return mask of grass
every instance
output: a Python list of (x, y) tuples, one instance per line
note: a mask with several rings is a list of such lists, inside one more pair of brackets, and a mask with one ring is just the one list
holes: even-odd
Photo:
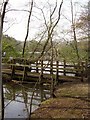
[(88, 107), (89, 102), (88, 95), (88, 84), (86, 83), (66, 83), (62, 85), (59, 85), (55, 92), (56, 98), (51, 98), (43, 102), (42, 103), (40, 107), (41, 108), (38, 108), (34, 113), (33, 111), (32, 118), (49, 118), (51, 120), (53, 118), (58, 118), (60, 119), (65, 118), (69, 119), (70, 118), (88, 118), (88, 113), (89, 105)]
[(86, 83), (76, 83), (72, 84), (74, 83), (71, 83), (67, 84), (59, 85), (60, 88), (56, 90), (55, 95), (58, 97), (66, 97), (64, 96), (71, 97), (88, 97), (88, 84)]

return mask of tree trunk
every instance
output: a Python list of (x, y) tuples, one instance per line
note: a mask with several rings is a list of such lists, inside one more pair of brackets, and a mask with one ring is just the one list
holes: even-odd
[(0, 119), (2, 119), (2, 72), (1, 71), (2, 67), (1, 69), (2, 57), (2, 46), (1, 42), (2, 34), (2, 27), (1, 23), (2, 25), (1, 20), (1, 11), (0, 13)]
[[(88, 97), (90, 97), (90, 19), (88, 19), (88, 66), (87, 73), (88, 80), (89, 86), (88, 87), (89, 89), (88, 92), (89, 90)], [(90, 0), (88, 3), (88, 18), (90, 17)]]
[(77, 40), (76, 32), (74, 20), (73, 9), (73, 5), (72, 0), (71, 1), (71, 9), (72, 21), (72, 26), (73, 36), (75, 44), (75, 49), (77, 57), (78, 63), (80, 63), (80, 58), (78, 49)]
[(27, 39), (29, 34), (29, 30), (30, 20), (32, 12), (33, 4), (33, 0), (32, 0), (31, 5), (31, 6), (28, 18), (27, 28), (27, 32), (25, 38), (24, 44), (23, 48), (22, 57), (24, 57), (25, 49)]
[(8, 3), (9, 0), (5, 0), (7, 1), (3, 4), (3, 11), (0, 11), (0, 119), (3, 120), (4, 118), (3, 119), (4, 115), (4, 110), (3, 107), (4, 109), (4, 104), (3, 93), (3, 89), (2, 76), (2, 37), (3, 25), (5, 14), (6, 7)]

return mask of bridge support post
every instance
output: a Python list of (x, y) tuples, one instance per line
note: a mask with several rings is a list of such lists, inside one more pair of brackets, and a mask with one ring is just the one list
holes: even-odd
[(36, 73), (38, 73), (38, 60), (36, 63)]
[(51, 60), (50, 69), (51, 81), (51, 97), (53, 98), (54, 97), (54, 93), (55, 83), (56, 83), (54, 78), (53, 75), (53, 60)]
[(24, 66), (24, 71), (23, 76), (22, 83), (24, 79), (25, 80), (27, 76), (27, 67)]
[(81, 63), (81, 82), (83, 82), (84, 72), (84, 65), (82, 61)]
[(41, 70), (39, 80), (39, 84), (42, 84), (43, 74), (43, 60), (41, 60)]
[[(13, 80), (15, 73), (15, 65), (11, 65), (12, 72), (11, 75), (11, 80)], [(15, 59), (13, 59), (12, 64), (15, 64)]]
[(66, 65), (66, 60), (64, 60), (64, 76), (66, 76), (66, 69), (65, 71)]
[(58, 67), (59, 63), (60, 62), (56, 61), (56, 75), (55, 82), (55, 86), (58, 82), (58, 78), (59, 80), (58, 75)]

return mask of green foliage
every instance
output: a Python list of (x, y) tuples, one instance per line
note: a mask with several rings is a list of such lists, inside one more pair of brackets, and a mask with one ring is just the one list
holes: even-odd
[[(68, 43), (68, 44), (65, 42), (62, 43), (58, 45), (58, 48), (59, 58), (67, 59), (65, 60), (75, 62), (77, 61), (77, 56), (74, 44), (73, 40), (72, 42)], [(78, 47), (80, 60), (86, 60), (88, 56), (87, 53), (87, 41), (82, 41), (78, 42)]]
[[(66, 59), (68, 61), (76, 62), (77, 60), (77, 56), (75, 48), (74, 41), (68, 42), (69, 43), (65, 42), (60, 42), (56, 43), (55, 40), (53, 44), (55, 46), (53, 47), (57, 49), (57, 56), (58, 60)], [(18, 41), (13, 38), (12, 38), (8, 36), (3, 36), (2, 43), (2, 52), (6, 52), (6, 56), (3, 58), (9, 59), (10, 56), (15, 57), (21, 57), (22, 52), (22, 48), (23, 42)], [(39, 43), (38, 41), (34, 40), (30, 41), (28, 41), (26, 45), (25, 54), (25, 58), (30, 58), (31, 52), (32, 54), (35, 49), (35, 53), (33, 54), (31, 59), (36, 59), (40, 54), (40, 53), (43, 49), (44, 43), (45, 45), (45, 40)], [(87, 59), (87, 41), (83, 40), (79, 42), (78, 43), (78, 47), (80, 59), (83, 60)], [(46, 58), (50, 58), (51, 53), (50, 44), (50, 42), (47, 46), (45, 52), (46, 50)], [(54, 52), (53, 56), (56, 61), (55, 49)]]
[(2, 55), (5, 51), (6, 53), (5, 59), (6, 58), (7, 60), (10, 56), (15, 57), (16, 57), (20, 56), (20, 52), (22, 48), (20, 44), (19, 45), (19, 41), (17, 41), (13, 38), (6, 35), (3, 35), (2, 42)]

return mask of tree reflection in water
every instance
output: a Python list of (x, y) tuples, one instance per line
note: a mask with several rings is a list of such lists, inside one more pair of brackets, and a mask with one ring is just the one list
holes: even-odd
[[(8, 83), (7, 83), (3, 85), (4, 97), (4, 103), (5, 107), (4, 112), (4, 117), (7, 118), (27, 118), (29, 116), (30, 110), (29, 111), (30, 106), (30, 102), (32, 97), (33, 92), (33, 88), (35, 84), (36, 83), (20, 84), (16, 84), (12, 82)], [(50, 98), (50, 86), (48, 85), (37, 85), (35, 89), (33, 98), (32, 103), (32, 111), (31, 109), (32, 113), (35, 109), (39, 108), (38, 107), (41, 103), (43, 101), (49, 98)]]

